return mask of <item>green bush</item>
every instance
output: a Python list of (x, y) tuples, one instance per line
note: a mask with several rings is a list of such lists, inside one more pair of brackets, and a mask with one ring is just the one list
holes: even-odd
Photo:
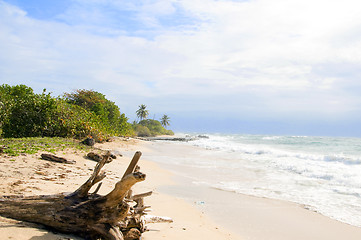
[(71, 137), (80, 139), (88, 136), (92, 136), (96, 141), (101, 142), (110, 135), (106, 130), (101, 124), (100, 118), (94, 114), (78, 106), (74, 105), (68, 103), (63, 100), (59, 100), (56, 113), (54, 115), (54, 122), (52, 131), (54, 136), (65, 137)]
[(152, 136), (152, 134), (150, 130), (145, 126), (139, 125), (139, 124), (135, 126), (135, 129), (134, 129), (137, 134), (138, 137), (148, 137)]
[(89, 90), (79, 89), (72, 93), (65, 93), (65, 98), (68, 103), (79, 106), (85, 109), (90, 112), (94, 113), (99, 118), (102, 123), (101, 125), (105, 128), (104, 130), (108, 133), (112, 135), (129, 135), (133, 134), (131, 126), (128, 122), (128, 118), (123, 114), (120, 113), (119, 107), (115, 105), (115, 103), (105, 98), (105, 95), (95, 91)]
[(174, 135), (174, 132), (171, 130), (166, 130), (165, 136), (166, 135)]
[(78, 101), (72, 101), (68, 98), (64, 99), (51, 97), (49, 93), (44, 90), (42, 94), (35, 94), (31, 88), (24, 85), (10, 86), (5, 84), (0, 86), (0, 129), (1, 127), (0, 135), (7, 138), (12, 137), (18, 138), (23, 137), (64, 137), (83, 138), (91, 135), (97, 141), (102, 141), (110, 135), (131, 135), (133, 131), (124, 114), (120, 114), (119, 109), (114, 103), (109, 101), (101, 94), (96, 92), (83, 90), (78, 90), (78, 93), (91, 93), (85, 104)]
[(27, 137), (42, 136), (46, 135), (46, 130), (51, 122), (53, 113), (57, 106), (56, 99), (52, 98), (50, 94), (46, 94), (44, 89), (43, 94), (35, 94), (31, 88), (24, 85), (19, 85), (12, 87), (8, 85), (2, 85), (0, 88), (0, 92), (2, 97), (3, 107), (1, 114), (2, 135), (5, 137)]
[[(159, 121), (150, 119), (146, 119), (141, 121), (137, 124), (134, 124), (133, 126), (134, 130), (137, 134), (139, 137), (139, 129), (145, 131), (142, 129), (145, 128), (147, 128), (148, 129), (150, 133), (148, 136), (167, 135), (174, 135), (173, 131), (169, 130), (167, 130), (163, 127)], [(141, 128), (142, 126), (143, 128)]]
[(22, 85), (11, 86), (4, 84), (0, 86), (0, 137), (12, 138), (31, 137), (70, 137), (80, 139), (91, 135), (97, 142), (102, 141), (111, 136), (128, 136), (136, 134), (140, 136), (173, 135), (174, 133), (170, 130), (166, 130), (158, 120), (146, 119), (132, 125), (128, 122), (128, 118), (122, 114), (114, 102), (110, 101), (101, 93), (91, 90), (77, 90), (72, 93), (65, 93), (64, 97), (54, 98), (44, 89), (41, 94), (34, 93), (32, 88)]

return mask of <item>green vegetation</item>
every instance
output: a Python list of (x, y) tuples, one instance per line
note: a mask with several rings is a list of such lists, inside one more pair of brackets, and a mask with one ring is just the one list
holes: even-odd
[(142, 104), (143, 105), (139, 105), (139, 109), (136, 111), (137, 117), (141, 120), (145, 119), (147, 118), (149, 114), (148, 110), (146, 110), (146, 105)]
[(170, 118), (166, 115), (162, 115), (164, 116), (160, 119), (161, 121), (161, 125), (166, 128), (166, 127), (170, 125)]
[(52, 98), (49, 94), (45, 94), (45, 89), (42, 94), (35, 94), (32, 89), (24, 85), (20, 85), (12, 87), (3, 84), (0, 88), (0, 100), (2, 103), (2, 107), (0, 110), (0, 125), (2, 130), (1, 134), (5, 137), (26, 137), (41, 136), (44, 131), (45, 134), (48, 125), (54, 119), (51, 119), (51, 112), (55, 111), (56, 107), (56, 99)]
[[(142, 104), (136, 112), (136, 113), (141, 122), (130, 124), (125, 114), (121, 113), (119, 107), (114, 102), (110, 101), (101, 93), (91, 90), (78, 89), (71, 93), (66, 93), (61, 97), (54, 97), (44, 89), (41, 94), (34, 93), (32, 88), (24, 85), (11, 86), (4, 84), (0, 86), (0, 138), (9, 138), (14, 140), (14, 138), (43, 137), (56, 137), (82, 139), (86, 137), (93, 137), (97, 142), (101, 142), (112, 136), (131, 136), (135, 135), (139, 136), (174, 135), (173, 131), (163, 128), (169, 126), (169, 116), (163, 115), (161, 121), (147, 119), (149, 112), (146, 105)], [(35, 151), (38, 147), (31, 147), (21, 150), (26, 153)]]
[(148, 137), (153, 136), (153, 135), (149, 129), (147, 129), (149, 128), (140, 124), (134, 123), (133, 126), (133, 128), (136, 133), (138, 137)]
[(133, 131), (124, 114), (121, 114), (118, 107), (112, 102), (106, 99), (104, 95), (94, 91), (88, 90), (78, 90), (73, 93), (65, 94), (64, 98), (57, 98), (53, 97), (44, 89), (43, 94), (35, 94), (31, 88), (24, 85), (10, 86), (5, 84), (0, 86), (0, 136), (7, 138), (38, 137), (68, 137), (80, 139), (91, 135), (97, 141), (102, 141), (109, 136), (117, 136), (132, 135)]
[(101, 128), (101, 132), (105, 132), (109, 135), (122, 136), (128, 135), (132, 135), (133, 132), (131, 126), (128, 122), (128, 119), (123, 112), (123, 114), (120, 113), (119, 107), (115, 105), (115, 103), (106, 99), (104, 95), (98, 92), (91, 90), (77, 90), (74, 92), (65, 94), (66, 101), (70, 104), (78, 106), (96, 115), (100, 124)]
[(169, 122), (170, 118), (166, 115), (163, 115), (162, 119), (161, 120), (162, 122), (156, 120), (146, 119), (149, 114), (149, 110), (146, 110), (146, 105), (142, 104), (141, 104), (136, 112), (137, 116), (140, 120), (139, 124), (135, 122), (133, 124), (133, 128), (138, 137), (148, 137), (160, 135), (174, 135), (173, 131), (169, 130), (167, 130), (163, 127), (170, 125)]
[(171, 130), (167, 130), (163, 127), (159, 121), (150, 119), (146, 119), (139, 122), (139, 125), (146, 127), (150, 130), (151, 136), (162, 135), (174, 135), (174, 134)]
[(134, 130), (137, 134), (137, 136), (142, 137), (150, 137), (160, 135), (174, 135), (173, 131), (169, 130), (167, 130), (163, 127), (159, 121), (150, 119), (147, 119), (143, 120), (138, 123), (134, 123), (133, 126)]
[(81, 150), (88, 150), (90, 147), (80, 144), (76, 140), (72, 139), (60, 138), (56, 137), (52, 138), (46, 137), (45, 138), (39, 137), (33, 137), (29, 138), (10, 138), (0, 139), (0, 155), (5, 154), (9, 156), (17, 156), (21, 154), (34, 154), (40, 151), (45, 151), (55, 153), (56, 151), (60, 151), (65, 149), (70, 148)]

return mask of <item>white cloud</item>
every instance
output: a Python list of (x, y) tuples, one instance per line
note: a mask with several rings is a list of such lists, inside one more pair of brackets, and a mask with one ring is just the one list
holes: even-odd
[[(25, 80), (31, 86), (45, 83), (62, 92), (78, 88), (91, 88), (105, 92), (109, 91), (113, 99), (122, 104), (129, 98), (152, 102), (159, 105), (162, 110), (176, 106), (179, 111), (204, 109), (234, 113), (270, 116), (306, 115), (311, 113), (320, 116), (344, 116), (360, 112), (361, 97), (359, 97), (360, 84), (356, 84), (360, 75), (361, 55), (360, 26), (361, 16), (358, 12), (361, 2), (350, 0), (319, 1), (281, 0), (220, 1), (207, 0), (141, 1), (92, 1), (76, 0), (65, 12), (46, 21), (30, 18), (24, 10), (0, 1), (0, 45), (2, 49), (0, 59), (0, 77), (6, 81), (20, 82)], [(170, 106), (162, 104), (166, 100)]]

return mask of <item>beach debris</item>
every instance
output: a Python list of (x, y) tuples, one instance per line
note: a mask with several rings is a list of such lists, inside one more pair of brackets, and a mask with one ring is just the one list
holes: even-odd
[[(99, 154), (94, 152), (89, 152), (87, 155), (88, 158), (95, 161), (99, 162), (104, 156), (104, 154), (102, 155)], [(107, 163), (110, 163), (112, 160), (117, 158), (116, 154), (117, 155), (118, 155), (122, 157), (122, 155), (118, 152), (111, 151), (107, 150), (105, 155), (109, 155), (111, 157), (109, 158)]]
[(123, 157), (122, 153), (118, 150), (110, 150), (111, 154), (115, 155), (114, 156), (114, 160), (116, 157), (117, 156)]
[(57, 155), (47, 154), (43, 153), (45, 154), (41, 154), (41, 159), (49, 161), (58, 162), (58, 163), (73, 164), (77, 162), (73, 160), (68, 160), (64, 158), (56, 156)]
[(89, 152), (86, 156), (90, 159), (93, 160), (97, 162), (101, 161), (103, 158), (104, 157), (99, 154), (93, 152)]
[[(113, 159), (114, 159), (118, 158), (116, 157), (116, 153), (114, 152), (109, 151), (106, 153), (110, 155), (109, 156)], [(119, 153), (118, 155), (122, 157), (121, 153), (120, 155)]]
[[(87, 155), (88, 158), (97, 162), (101, 161), (104, 157), (106, 155), (101, 155), (93, 152), (89, 152)], [(108, 163), (113, 162), (111, 161), (117, 157), (115, 155), (110, 153), (109, 151), (107, 154), (111, 157), (108, 158), (106, 163)]]
[(156, 223), (167, 222), (172, 223), (173, 221), (173, 219), (169, 217), (161, 216), (148, 215), (144, 215), (143, 220), (144, 218), (145, 223)]
[(81, 143), (89, 146), (94, 146), (95, 144), (95, 139), (92, 138), (92, 137), (88, 137), (81, 142)]
[[(104, 155), (102, 160), (97, 163), (92, 174), (88, 180), (76, 190), (72, 193), (66, 193), (53, 195), (23, 196), (4, 196), (0, 197), (0, 216), (41, 224), (60, 232), (76, 234), (87, 239), (124, 240), (131, 240), (140, 239), (141, 234), (146, 230), (144, 217), (149, 207), (144, 205), (143, 198), (152, 194), (150, 192), (132, 196), (130, 190), (134, 184), (145, 180), (146, 175), (139, 171), (135, 171), (138, 162), (141, 156), (141, 152), (136, 152), (121, 180), (116, 183), (114, 189), (106, 195), (102, 195), (96, 194), (100, 187), (99, 184), (94, 193), (89, 193), (90, 189), (95, 185), (103, 180), (107, 176), (101, 170), (109, 159), (110, 155)], [(127, 195), (131, 197), (126, 198)]]

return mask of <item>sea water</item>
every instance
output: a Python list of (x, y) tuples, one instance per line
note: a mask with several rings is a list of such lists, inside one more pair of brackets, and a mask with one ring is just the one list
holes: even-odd
[(188, 174), (192, 179), (193, 183), (231, 192), (290, 201), (301, 204), (306, 208), (316, 211), (331, 218), (356, 226), (361, 226), (361, 139), (357, 138), (293, 136), (207, 134), (208, 138), (202, 138), (182, 144), (192, 145), (202, 149), (208, 150), (206, 155), (180, 158), (173, 160), (172, 164), (199, 170), (198, 174)]

